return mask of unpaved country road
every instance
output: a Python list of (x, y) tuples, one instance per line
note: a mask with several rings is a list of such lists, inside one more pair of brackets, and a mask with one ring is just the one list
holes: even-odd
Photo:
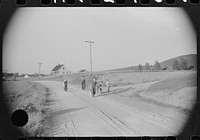
[(47, 105), (50, 109), (47, 116), (47, 121), (51, 129), (47, 136), (142, 136), (146, 135), (151, 136), (163, 136), (176, 135), (180, 132), (183, 127), (187, 117), (187, 115), (162, 107), (137, 100), (125, 98), (115, 95), (109, 95), (104, 92), (105, 96), (101, 95), (97, 95), (93, 98), (88, 91), (82, 91), (80, 86), (73, 85), (69, 85), (69, 91), (65, 92), (63, 88), (63, 84), (61, 82), (49, 81), (36, 81), (43, 84), (54, 92), (47, 100)]

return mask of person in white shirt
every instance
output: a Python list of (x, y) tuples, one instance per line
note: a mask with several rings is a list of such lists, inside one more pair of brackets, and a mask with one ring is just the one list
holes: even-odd
[(106, 80), (106, 84), (105, 82), (107, 88), (107, 92), (110, 92), (110, 82), (109, 84), (108, 80)]
[(92, 89), (91, 90), (93, 91), (91, 91), (93, 98), (96, 93), (97, 82), (95, 77), (93, 77), (92, 84)]

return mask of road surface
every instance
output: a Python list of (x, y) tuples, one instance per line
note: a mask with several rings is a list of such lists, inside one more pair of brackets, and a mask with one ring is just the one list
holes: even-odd
[(92, 97), (89, 91), (82, 91), (80, 86), (74, 85), (69, 85), (69, 92), (64, 91), (63, 84), (64, 83), (52, 81), (38, 81), (52, 90), (53, 94), (48, 97), (46, 104), (49, 109), (46, 120), (51, 129), (47, 135), (50, 136), (117, 136), (164, 136), (175, 135), (179, 134), (184, 126), (187, 118), (186, 114), (167, 108), (161, 107), (157, 105), (152, 104), (136, 99), (130, 99), (126, 97), (119, 96), (113, 92), (100, 94), (97, 94), (96, 97)]

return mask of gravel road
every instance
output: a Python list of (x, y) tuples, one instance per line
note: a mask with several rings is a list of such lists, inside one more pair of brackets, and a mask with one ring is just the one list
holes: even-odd
[(101, 95), (97, 94), (96, 97), (92, 97), (89, 91), (82, 91), (80, 86), (74, 85), (69, 85), (69, 92), (64, 91), (63, 87), (63, 83), (59, 82), (51, 81), (38, 81), (53, 91), (53, 93), (47, 100), (46, 104), (49, 109), (47, 116), (47, 122), (50, 127), (52, 131), (48, 132), (48, 136), (115, 136), (161, 136), (178, 135), (183, 127), (186, 120), (188, 116), (184, 114), (171, 109), (152, 104), (136, 99), (129, 99), (129, 98), (116, 95), (104, 93)]

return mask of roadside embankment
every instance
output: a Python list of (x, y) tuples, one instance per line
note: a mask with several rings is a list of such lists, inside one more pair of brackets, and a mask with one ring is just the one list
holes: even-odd
[(9, 107), (9, 112), (10, 114), (17, 109), (21, 109), (25, 110), (28, 114), (29, 118), (28, 123), (24, 126), (20, 128), (25, 135), (28, 136), (45, 136), (45, 131), (48, 130), (48, 127), (45, 123), (45, 115), (48, 109), (47, 108), (46, 109), (44, 104), (47, 98), (51, 93), (51, 91), (47, 88), (46, 87), (39, 83), (27, 81), (4, 81), (3, 84), (3, 93), (6, 98), (5, 100)]

